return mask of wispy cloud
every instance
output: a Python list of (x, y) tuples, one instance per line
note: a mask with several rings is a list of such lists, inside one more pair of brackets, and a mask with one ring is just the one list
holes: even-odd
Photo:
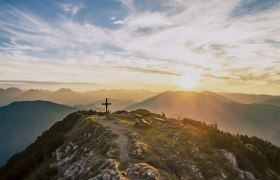
[(134, 1), (132, 0), (117, 0), (120, 1), (128, 10), (132, 11), (135, 10), (134, 5)]
[(26, 80), (28, 81), (22, 80), (0, 80), (0, 85), (1, 83), (18, 84), (28, 84), (45, 85), (97, 85), (97, 83), (87, 82), (63, 82), (47, 81), (30, 81)]
[(79, 11), (83, 8), (85, 8), (85, 6), (82, 2), (79, 2), (75, 3), (71, 3), (73, 4), (67, 3), (68, 4), (61, 3), (57, 5), (66, 13), (70, 13), (73, 16), (77, 14), (78, 14)]
[[(275, 84), (279, 86), (280, 52), (280, 26), (278, 26), (280, 5), (279, 1), (273, 0), (264, 1), (260, 0), (246, 1), (235, 0), (229, 1), (211, 0), (206, 3), (204, 1), (164, 0), (164, 10), (138, 8), (137, 3), (132, 0), (113, 0), (120, 3), (128, 14), (121, 19), (112, 13), (108, 18), (114, 28), (101, 27), (93, 23), (88, 19), (97, 17), (87, 12), (85, 18), (79, 21), (72, 17), (81, 11), (89, 9), (83, 3), (69, 4), (60, 4), (59, 6), (65, 13), (50, 21), (43, 17), (30, 11), (20, 9), (6, 5), (1, 7), (0, 16), (0, 38), (4, 39), (0, 44), (0, 76), (6, 79), (12, 79), (22, 73), (22, 79), (32, 80), (36, 77), (45, 81), (53, 81), (45, 67), (50, 68), (57, 81), (65, 81), (65, 79), (82, 82), (87, 81), (105, 81), (109, 83), (115, 80), (125, 82), (135, 80), (139, 82), (146, 79), (166, 85), (173, 82), (164, 82), (157, 76), (184, 76), (187, 71), (195, 72), (196, 76), (202, 76), (202, 83), (212, 82), (215, 78), (220, 84), (229, 81), (239, 84), (245, 83)], [(21, 66), (25, 67), (27, 72), (22, 71)], [(112, 78), (111, 74), (119, 74)], [(123, 72), (125, 69), (129, 76)], [(138, 72), (137, 76), (132, 72)]]
[(173, 72), (166, 71), (153, 69), (149, 69), (137, 67), (125, 66), (119, 66), (118, 68), (125, 70), (128, 70), (134, 72), (146, 73), (155, 74), (165, 75), (180, 76), (181, 74)]

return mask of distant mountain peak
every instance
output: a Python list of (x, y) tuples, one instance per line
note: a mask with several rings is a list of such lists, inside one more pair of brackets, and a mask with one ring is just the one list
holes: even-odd
[(61, 88), (56, 91), (54, 92), (57, 93), (76, 93), (74, 91), (68, 88)]
[(14, 90), (21, 91), (21, 89), (14, 87), (10, 87), (5, 90)]

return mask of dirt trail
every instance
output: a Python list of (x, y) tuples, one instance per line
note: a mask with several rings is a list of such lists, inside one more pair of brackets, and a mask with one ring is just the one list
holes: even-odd
[(101, 124), (101, 125), (111, 127), (109, 128), (119, 133), (118, 137), (116, 138), (115, 143), (117, 143), (120, 149), (120, 158), (119, 156), (121, 162), (128, 161), (130, 159), (128, 155), (128, 138), (126, 134), (125, 133), (127, 129), (126, 127), (125, 127), (116, 120), (107, 120), (104, 118), (99, 118), (101, 119), (97, 119), (96, 121)]

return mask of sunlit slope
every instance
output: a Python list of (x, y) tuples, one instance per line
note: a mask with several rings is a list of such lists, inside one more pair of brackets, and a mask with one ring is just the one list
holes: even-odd
[(280, 107), (270, 105), (258, 104), (240, 104), (214, 93), (208, 92), (203, 92), (199, 93), (195, 92), (185, 92), (181, 91), (177, 92), (168, 91), (160, 94), (141, 103), (131, 106), (128, 110), (139, 109), (147, 109), (157, 113), (161, 113), (163, 112), (168, 116), (177, 118), (178, 117), (189, 117), (203, 121), (210, 122), (210, 123), (217, 122), (219, 127), (230, 132), (239, 132), (249, 134), (254, 134), (272, 141), (275, 143), (280, 144)]
[(24, 148), (35, 140), (37, 136), (41, 134), (45, 130), (50, 127), (53, 123), (57, 121), (74, 110), (74, 108), (50, 102), (40, 101), (28, 101), (24, 102), (16, 102), (6, 106), (0, 107), (0, 141), (1, 145), (0, 150), (0, 164), (4, 163), (10, 156), (16, 152), (23, 150)]
[[(240, 103), (248, 104), (257, 103), (265, 103), (267, 100), (277, 98), (279, 99), (280, 97), (278, 96), (267, 95), (263, 94), (259, 95), (251, 94), (235, 93), (218, 93), (221, 95), (227, 98), (237, 102)], [(268, 103), (266, 104), (270, 104), (272, 103)]]

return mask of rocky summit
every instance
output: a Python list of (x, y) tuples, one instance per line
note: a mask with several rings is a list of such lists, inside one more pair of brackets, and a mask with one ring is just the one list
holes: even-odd
[(184, 179), (204, 180), (211, 179), (215, 180), (230, 179), (252, 180), (259, 179), (280, 179), (280, 149), (272, 144), (256, 137), (249, 137), (245, 135), (233, 135), (219, 130), (216, 124), (207, 124), (190, 119), (168, 119), (164, 115), (155, 114), (145, 110), (137, 110), (132, 112), (118, 111), (107, 117), (104, 113), (92, 111), (81, 111), (70, 114), (61, 121), (54, 124), (50, 129), (46, 131), (32, 144), (26, 150), (13, 156), (0, 170), (0, 179), (60, 179), (116, 180), (137, 179), (149, 180), (166, 179)]

